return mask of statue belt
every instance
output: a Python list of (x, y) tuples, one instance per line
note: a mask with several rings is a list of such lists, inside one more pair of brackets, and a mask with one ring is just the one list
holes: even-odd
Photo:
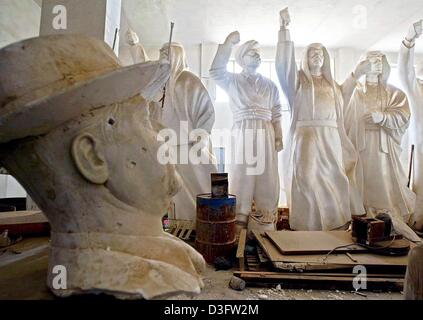
[(240, 110), (234, 113), (234, 121), (236, 122), (244, 120), (258, 120), (271, 121), (272, 119), (272, 111), (268, 109), (264, 108), (252, 108), (250, 109)]
[(297, 121), (296, 126), (299, 127), (327, 127), (338, 128), (338, 124), (336, 120), (307, 120), (303, 121)]

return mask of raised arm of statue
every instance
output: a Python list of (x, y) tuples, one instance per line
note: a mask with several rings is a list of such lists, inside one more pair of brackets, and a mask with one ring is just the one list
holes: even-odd
[(354, 71), (347, 78), (341, 86), (341, 90), (343, 99), (343, 107), (346, 108), (350, 102), (352, 96), (357, 85), (357, 81), (368, 72), (371, 68), (371, 64), (369, 60), (367, 59), (366, 59), (360, 62), (359, 62)]
[(423, 21), (421, 20), (412, 25), (409, 30), (407, 35), (402, 42), (399, 54), (398, 67), (399, 78), (402, 86), (404, 90), (408, 93), (412, 92), (416, 84), (416, 75), (414, 65), (414, 54), (415, 40), (421, 36), (423, 27)]
[(294, 44), (291, 40), (289, 31), (287, 28), (291, 21), (287, 7), (280, 12), (280, 27), (276, 57), (275, 62), (275, 66), (281, 87), (289, 103), (290, 109), (292, 109), (298, 85), (298, 80), (297, 67), (295, 57), (295, 49)]
[(227, 65), (232, 52), (234, 46), (240, 42), (240, 35), (238, 31), (235, 31), (228, 35), (228, 36), (223, 44), (219, 45), (219, 47), (209, 72), (212, 79), (220, 86), (224, 89), (227, 90), (230, 82), (231, 73), (227, 71)]

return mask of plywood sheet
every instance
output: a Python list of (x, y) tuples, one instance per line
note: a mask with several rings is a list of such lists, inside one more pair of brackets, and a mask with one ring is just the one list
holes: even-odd
[[(334, 254), (290, 255), (283, 255), (266, 236), (254, 231), (254, 235), (260, 245), (276, 269), (283, 270), (326, 270), (350, 267), (357, 265), (384, 267), (390, 266), (399, 267), (406, 267), (408, 263), (408, 256), (396, 257), (385, 256), (368, 253), (351, 253), (350, 255), (356, 262), (345, 254)], [(416, 245), (411, 244), (412, 247)]]
[(280, 251), (283, 255), (314, 254), (325, 254), (337, 248), (336, 253), (352, 252), (367, 252), (368, 250), (360, 246), (353, 244), (352, 236), (350, 232), (344, 231), (271, 231), (273, 232), (265, 232), (269, 238)]

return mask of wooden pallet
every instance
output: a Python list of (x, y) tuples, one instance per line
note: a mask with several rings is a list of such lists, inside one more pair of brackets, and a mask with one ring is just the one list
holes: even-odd
[(186, 241), (189, 240), (192, 234), (195, 229), (195, 222), (187, 220), (170, 220), (169, 218), (169, 227), (167, 231), (169, 233), (181, 239)]
[(301, 287), (305, 285), (309, 287), (324, 288), (329, 287), (350, 288), (359, 275), (353, 272), (356, 265), (364, 265), (367, 269), (366, 279), (368, 284), (368, 290), (386, 288), (394, 290), (401, 290), (404, 284), (405, 268), (407, 261), (407, 257), (387, 257), (375, 255), (371, 253), (350, 254), (312, 255), (283, 255), (266, 235), (255, 231), (253, 233), (257, 241), (257, 253), (245, 255), (246, 230), (240, 236), (237, 254), (240, 266), (239, 271), (235, 271), (234, 275), (244, 280), (250, 285), (267, 286), (272, 283), (282, 283), (288, 286)]

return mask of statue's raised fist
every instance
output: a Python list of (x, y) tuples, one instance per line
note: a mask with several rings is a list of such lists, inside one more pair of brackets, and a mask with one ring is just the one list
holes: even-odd
[(225, 44), (232, 45), (237, 45), (240, 41), (240, 33), (237, 31), (233, 31), (235, 32), (230, 33), (227, 37), (225, 41)]

